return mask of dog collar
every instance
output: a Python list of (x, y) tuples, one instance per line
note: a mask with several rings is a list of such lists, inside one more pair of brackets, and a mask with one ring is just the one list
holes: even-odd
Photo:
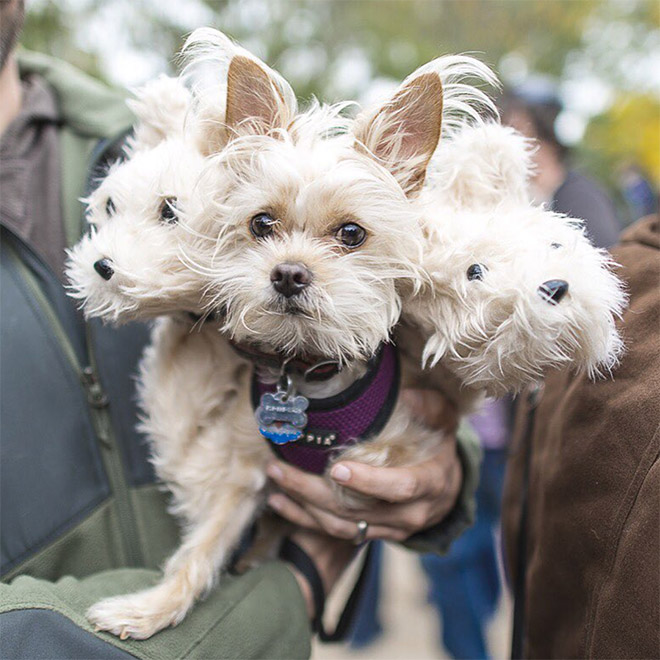
[[(341, 393), (325, 399), (309, 399), (291, 394), (283, 407), (278, 398), (280, 391), (276, 384), (265, 384), (258, 380), (257, 371), (253, 374), (252, 387), (252, 404), (260, 424), (260, 430), (276, 455), (286, 462), (312, 473), (322, 474), (325, 470), (332, 451), (369, 439), (381, 431), (389, 419), (397, 400), (400, 381), (400, 369), (398, 352), (392, 344), (382, 344), (375, 356), (369, 363), (366, 374)], [(273, 432), (274, 426), (265, 429), (262, 423), (264, 402), (270, 411), (274, 411), (270, 420), (284, 429), (282, 433)], [(294, 432), (287, 435), (287, 429)], [(291, 421), (296, 428), (291, 428)]]
[(341, 369), (340, 361), (324, 360), (308, 360), (301, 358), (287, 358), (277, 353), (271, 353), (263, 351), (251, 344), (240, 344), (230, 339), (230, 344), (240, 356), (257, 364), (281, 372), (285, 367), (287, 372), (296, 372), (307, 380), (316, 382), (328, 380), (337, 374)]

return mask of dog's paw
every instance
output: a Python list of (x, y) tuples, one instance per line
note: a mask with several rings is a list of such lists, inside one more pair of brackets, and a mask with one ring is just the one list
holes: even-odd
[(135, 594), (114, 597), (103, 600), (95, 604), (87, 611), (86, 616), (98, 631), (106, 631), (115, 635), (124, 640), (130, 638), (138, 640), (147, 639), (164, 628), (178, 624), (185, 615), (185, 610), (175, 609), (171, 603), (162, 602), (153, 591), (149, 590)]

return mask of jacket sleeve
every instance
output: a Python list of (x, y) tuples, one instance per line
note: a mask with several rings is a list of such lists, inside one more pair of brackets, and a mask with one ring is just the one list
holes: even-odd
[(270, 562), (240, 576), (225, 576), (205, 600), (197, 604), (180, 625), (164, 630), (145, 641), (121, 640), (107, 633), (96, 632), (84, 616), (87, 608), (100, 599), (149, 587), (157, 581), (159, 572), (140, 569), (120, 569), (107, 571), (79, 580), (67, 576), (54, 583), (25, 576), (18, 577), (10, 585), (0, 585), (0, 657), (7, 660), (22, 658), (139, 658), (168, 660), (178, 658), (307, 658), (310, 654), (311, 633), (304, 602), (297, 583), (291, 571), (281, 562)]
[(452, 543), (456, 539), (475, 522), (476, 502), (475, 495), (479, 480), (479, 470), (482, 456), (482, 452), (478, 438), (467, 422), (462, 422), (457, 433), (457, 452), (462, 465), (463, 473), (463, 483), (455, 505), (448, 515), (437, 525), (417, 533), (410, 537), (403, 545), (418, 552), (429, 552), (437, 554), (447, 554)]

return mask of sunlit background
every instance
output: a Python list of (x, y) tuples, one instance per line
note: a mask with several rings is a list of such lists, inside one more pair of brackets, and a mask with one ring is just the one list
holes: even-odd
[[(59, 56), (115, 85), (131, 87), (142, 83), (158, 73), (174, 70), (175, 56), (184, 36), (198, 26), (211, 25), (230, 34), (286, 76), (302, 99), (315, 95), (326, 101), (355, 99), (365, 102), (382, 94), (419, 65), (443, 53), (473, 52), (495, 68), (505, 84), (516, 85), (531, 79), (555, 84), (564, 108), (555, 126), (561, 139), (574, 148), (574, 160), (603, 182), (617, 198), (623, 166), (637, 165), (657, 189), (660, 184), (660, 3), (650, 0), (228, 0), (181, 0), (177, 2), (150, 0), (29, 0), (24, 46)], [(632, 220), (619, 198), (622, 224)]]
[[(654, 0), (255, 0), (213, 2), (209, 0), (28, 0), (28, 15), (22, 45), (59, 57), (116, 86), (134, 87), (162, 72), (175, 71), (175, 55), (187, 33), (206, 24), (227, 32), (282, 73), (290, 81), (302, 100), (314, 95), (325, 101), (355, 99), (365, 103), (383, 95), (420, 64), (445, 53), (473, 53), (494, 68), (505, 85), (536, 84), (555, 89), (564, 106), (555, 126), (560, 139), (572, 148), (572, 161), (604, 184), (616, 201), (622, 226), (636, 219), (622, 196), (624, 173), (634, 166), (657, 190), (660, 185), (660, 3)], [(360, 657), (399, 658), (442, 657), (437, 618), (425, 603), (425, 582), (415, 555), (391, 548), (386, 555), (383, 612), (385, 635), (377, 645), (361, 651)], [(510, 605), (505, 596), (491, 627), (490, 647), (496, 658), (507, 653)], [(345, 658), (350, 651), (343, 647), (316, 651), (318, 658)]]

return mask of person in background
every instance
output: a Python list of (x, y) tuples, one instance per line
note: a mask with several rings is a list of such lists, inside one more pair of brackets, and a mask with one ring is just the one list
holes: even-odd
[(620, 189), (627, 206), (630, 217), (633, 221), (658, 212), (658, 197), (651, 184), (641, 168), (632, 162), (628, 162), (620, 167), (618, 173), (618, 180)]
[(533, 196), (537, 202), (546, 204), (551, 210), (584, 220), (588, 236), (596, 247), (608, 248), (616, 243), (621, 227), (613, 202), (604, 189), (590, 178), (572, 167), (570, 161), (570, 150), (557, 138), (556, 121), (563, 107), (554, 87), (540, 79), (531, 79), (528, 83), (509, 89), (500, 100), (502, 121), (538, 143), (538, 148), (534, 156), (536, 172), (531, 182)]
[[(627, 229), (611, 253), (629, 290), (630, 302), (619, 324), (627, 348), (619, 366), (593, 382), (585, 373), (575, 374), (568, 370), (551, 372), (540, 386), (520, 395), (517, 402), (502, 503), (502, 530), (505, 560), (515, 597), (512, 658), (657, 658), (660, 647), (660, 525), (660, 462), (660, 286), (660, 221), (656, 214), (642, 219)], [(538, 200), (547, 202), (552, 209), (586, 220), (586, 231), (596, 246), (610, 249), (617, 240), (619, 225), (610, 199), (593, 181), (569, 168), (566, 150), (557, 139), (554, 122), (562, 107), (553, 91), (529, 84), (506, 94), (502, 104), (502, 119), (540, 143), (536, 158), (538, 171), (532, 183)]]
[(496, 609), (501, 591), (502, 580), (500, 574), (496, 535), (500, 520), (500, 507), (508, 444), (511, 431), (511, 401), (507, 399), (487, 400), (480, 411), (469, 417), (469, 423), (479, 438), (484, 452), (477, 495), (477, 514), (474, 526), (455, 542), (446, 556), (427, 554), (421, 558), (422, 565), (429, 579), (429, 601), (437, 611), (442, 624), (442, 639), (444, 646), (452, 657), (462, 659), (480, 659), (489, 657), (486, 635), (486, 628)]

